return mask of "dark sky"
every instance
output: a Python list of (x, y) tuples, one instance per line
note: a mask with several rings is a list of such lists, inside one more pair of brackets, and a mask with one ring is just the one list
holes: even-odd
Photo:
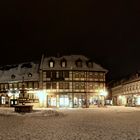
[(48, 55), (56, 55), (58, 52), (62, 54), (83, 54), (87, 56), (92, 58), (95, 62), (99, 63), (107, 69), (109, 70), (108, 77), (109, 80), (140, 70), (140, 10), (138, 1), (118, 0), (53, 0), (35, 1), (31, 0), (27, 1), (17, 1), (7, 0), (0, 3), (0, 44), (1, 48), (0, 59), (0, 65), (40, 59), (42, 53), (46, 51)]

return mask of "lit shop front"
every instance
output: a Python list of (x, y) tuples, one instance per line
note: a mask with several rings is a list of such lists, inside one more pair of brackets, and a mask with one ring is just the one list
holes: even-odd
[(47, 97), (47, 107), (72, 107), (72, 94), (68, 93), (62, 93), (64, 94), (59, 93), (61, 94), (53, 93), (55, 94), (48, 94)]
[[(83, 108), (97, 106), (103, 106), (105, 105), (106, 95), (107, 94), (95, 93), (97, 94), (93, 93), (94, 94), (88, 93), (50, 93), (50, 92), (45, 94), (43, 99), (47, 98), (46, 99), (46, 101), (45, 100), (41, 100), (47, 103), (46, 104), (46, 107), (52, 108), (54, 107), (67, 108)], [(44, 94), (40, 92), (40, 94), (41, 94), (43, 95)], [(44, 104), (45, 106), (45, 103), (43, 103)], [(39, 101), (40, 103), (40, 100)]]
[(9, 98), (7, 94), (5, 93), (0, 93), (0, 106), (9, 106)]
[[(116, 105), (123, 106), (131, 106), (129, 107), (133, 106), (135, 107), (136, 106), (140, 106), (140, 95), (136, 94), (135, 95), (131, 94), (132, 95), (120, 95), (116, 97), (117, 101)], [(114, 98), (114, 103), (115, 101), (115, 96)]]
[(140, 95), (136, 95), (134, 96), (135, 98), (135, 104), (136, 106), (140, 106)]

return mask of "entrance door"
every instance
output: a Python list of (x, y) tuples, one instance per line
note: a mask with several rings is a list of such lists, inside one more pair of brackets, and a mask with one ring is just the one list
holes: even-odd
[(69, 99), (68, 95), (60, 95), (60, 107), (69, 107)]
[(57, 99), (56, 100), (56, 95), (49, 95), (48, 98), (48, 107), (56, 107)]

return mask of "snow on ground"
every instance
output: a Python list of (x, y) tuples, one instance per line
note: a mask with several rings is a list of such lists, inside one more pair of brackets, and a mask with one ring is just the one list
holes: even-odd
[(49, 110), (51, 109), (45, 109), (41, 110), (37, 109), (32, 113), (28, 114), (18, 114), (13, 111), (13, 109), (8, 109), (0, 108), (0, 140), (140, 140), (140, 108), (120, 107), (105, 107), (107, 108), (77, 109), (56, 109)]

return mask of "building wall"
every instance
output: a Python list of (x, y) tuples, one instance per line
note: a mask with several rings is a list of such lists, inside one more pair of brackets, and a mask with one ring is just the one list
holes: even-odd
[(128, 80), (122, 83), (117, 86), (113, 87), (112, 90), (113, 101), (114, 105), (118, 105), (133, 106), (139, 106), (140, 104), (140, 78), (136, 78), (132, 80)]
[[(60, 104), (60, 100), (63, 96), (63, 98), (68, 98), (70, 99), (69, 103), (68, 107), (74, 107), (74, 102), (76, 102), (77, 106), (76, 104), (75, 107), (83, 106), (89, 106), (89, 102), (88, 105), (85, 100), (89, 100), (87, 101), (90, 102), (90, 98), (96, 96), (98, 96), (100, 91), (105, 89), (105, 72), (84, 71), (80, 70), (78, 71), (66, 70), (44, 70), (43, 72), (42, 70), (43, 76), (43, 81), (42, 85), (44, 91), (45, 89), (47, 95), (49, 99), (46, 101), (50, 102), (49, 101), (52, 95), (52, 99), (56, 97), (55, 105), (53, 104), (54, 106), (58, 106), (59, 107), (61, 103)], [(82, 105), (78, 105), (78, 103), (83, 101)], [(48, 102), (48, 107), (52, 106), (49, 103)], [(66, 99), (61, 99), (64, 100)]]
[(9, 99), (9, 106), (20, 103), (21, 102), (23, 86), (25, 92), (24, 97), (27, 98), (26, 104), (31, 104), (35, 107), (90, 107), (96, 104), (104, 104), (104, 99), (103, 95), (100, 95), (101, 91), (105, 91), (105, 75), (107, 71), (99, 65), (85, 57), (80, 55), (73, 55), (71, 56), (64, 56), (60, 58), (54, 57), (47, 57), (43, 56), (40, 64), (35, 65), (34, 63), (26, 64), (21, 64), (16, 67), (0, 72), (1, 73), (5, 73), (6, 79), (4, 77), (0, 77), (0, 92), (6, 95), (8, 95)]

